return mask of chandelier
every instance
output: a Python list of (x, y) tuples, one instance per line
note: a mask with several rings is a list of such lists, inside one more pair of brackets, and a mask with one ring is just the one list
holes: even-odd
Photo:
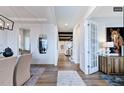
[(2, 15), (0, 15), (0, 30), (5, 30), (3, 29), (9, 30), (13, 30), (14, 23), (15, 22), (6, 17)]

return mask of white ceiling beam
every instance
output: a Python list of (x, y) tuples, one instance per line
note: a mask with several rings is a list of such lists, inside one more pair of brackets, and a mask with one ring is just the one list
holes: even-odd
[(55, 12), (55, 7), (54, 6), (50, 6), (49, 8), (50, 16), (51, 19), (56, 26), (57, 24)]
[(96, 8), (96, 6), (90, 6), (87, 12), (84, 17), (84, 19), (89, 19), (90, 16)]
[(46, 22), (49, 20), (45, 18), (10, 18), (11, 20), (18, 21), (35, 21)]

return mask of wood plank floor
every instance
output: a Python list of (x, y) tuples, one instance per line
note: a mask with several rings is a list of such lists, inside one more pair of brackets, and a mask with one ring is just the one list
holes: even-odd
[(86, 85), (91, 86), (106, 86), (108, 85), (106, 81), (101, 79), (100, 76), (101, 75), (103, 74), (99, 72), (98, 72), (94, 74), (90, 75), (85, 75), (79, 68), (79, 64), (75, 64), (69, 61), (68, 57), (64, 56), (66, 55), (61, 54), (59, 57), (59, 59), (58, 66), (50, 65), (40, 65), (46, 68), (45, 72), (42, 74), (38, 81), (36, 85), (39, 86), (56, 86), (57, 82), (57, 79), (58, 71), (62, 70), (66, 71), (65, 70), (77, 71), (78, 73), (84, 81), (86, 84)]

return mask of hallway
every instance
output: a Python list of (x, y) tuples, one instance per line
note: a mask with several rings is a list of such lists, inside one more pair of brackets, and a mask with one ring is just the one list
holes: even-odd
[(79, 64), (75, 64), (69, 61), (69, 57), (65, 56), (64, 54), (60, 54), (59, 56), (58, 65), (58, 70), (75, 70), (75, 71), (79, 70)]
[(45, 71), (44, 72), (39, 79), (36, 85), (39, 86), (55, 86), (57, 85), (57, 81), (58, 71), (77, 71), (80, 76), (84, 81), (86, 84), (86, 85), (91, 86), (106, 86), (108, 85), (106, 81), (101, 79), (100, 76), (101, 74), (102, 76), (102, 73), (98, 73), (100, 72), (90, 75), (84, 75), (83, 73), (79, 68), (79, 64), (76, 64), (69, 62), (68, 56), (67, 58), (65, 55), (61, 54), (59, 55), (59, 60), (58, 65), (57, 67), (53, 65), (40, 65), (41, 67), (45, 67)]

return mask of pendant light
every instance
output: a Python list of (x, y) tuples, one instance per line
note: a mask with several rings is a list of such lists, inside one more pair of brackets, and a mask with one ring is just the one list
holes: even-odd
[(9, 30), (13, 30), (14, 25), (14, 21), (13, 21), (6, 17), (2, 15), (0, 15), (0, 30), (5, 30), (3, 29)]

